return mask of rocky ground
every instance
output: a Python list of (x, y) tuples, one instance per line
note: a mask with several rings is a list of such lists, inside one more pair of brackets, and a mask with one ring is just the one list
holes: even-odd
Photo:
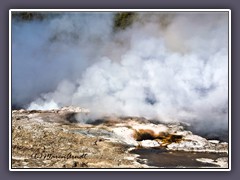
[[(200, 168), (228, 168), (228, 143), (215, 140), (208, 140), (184, 129), (184, 126), (178, 123), (172, 124), (162, 124), (150, 121), (143, 118), (131, 117), (108, 117), (87, 123), (79, 123), (76, 119), (76, 115), (88, 116), (89, 111), (85, 109), (73, 107), (65, 107), (58, 110), (41, 111), (35, 110), (12, 110), (12, 168), (160, 168), (176, 168), (180, 167), (189, 168), (195, 167)], [(187, 155), (191, 161), (185, 161)]]

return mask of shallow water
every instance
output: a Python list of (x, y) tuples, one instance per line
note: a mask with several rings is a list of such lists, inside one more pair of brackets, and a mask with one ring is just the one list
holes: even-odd
[[(161, 168), (215, 168), (219, 167), (218, 165), (207, 163), (200, 162), (195, 159), (200, 158), (207, 158), (215, 160), (221, 157), (225, 157), (229, 156), (225, 153), (198, 153), (179, 151), (169, 151), (165, 149), (161, 148), (142, 148), (138, 149), (135, 149), (129, 152), (140, 155), (138, 158), (138, 162), (140, 163), (144, 163), (150, 166), (153, 166)], [(144, 161), (145, 158), (148, 161)]]

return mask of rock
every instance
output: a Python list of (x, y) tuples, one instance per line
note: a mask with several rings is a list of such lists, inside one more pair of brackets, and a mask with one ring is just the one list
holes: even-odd
[(144, 140), (140, 142), (139, 141), (139, 145), (142, 147), (159, 147), (160, 145), (160, 143), (154, 140)]
[(209, 140), (207, 141), (214, 144), (217, 144), (221, 141), (217, 140)]
[[(27, 165), (23, 163), (29, 160), (28, 167), (49, 167), (53, 168), (60, 167), (68, 168), (81, 167), (99, 168), (114, 167), (132, 167), (137, 168), (147, 166), (142, 164), (137, 161), (135, 156), (129, 153), (129, 148), (136, 148), (140, 146), (143, 148), (153, 148), (160, 147), (168, 150), (175, 151), (202, 152), (228, 153), (228, 143), (215, 140), (208, 140), (200, 136), (195, 135), (190, 131), (186, 131), (181, 124), (154, 124), (144, 118), (130, 117), (126, 118), (116, 117), (108, 117), (104, 123), (90, 124), (71, 123), (65, 119), (69, 118), (68, 114), (83, 113), (91, 112), (86, 109), (78, 107), (69, 106), (56, 110), (40, 111), (14, 110), (12, 114), (12, 142), (14, 145), (12, 151), (14, 157), (20, 157), (13, 162), (13, 167), (23, 167)], [(66, 153), (72, 153), (76, 155), (87, 153), (87, 157), (78, 159), (53, 159), (48, 161), (38, 158), (31, 158), (35, 156), (39, 158), (40, 154), (34, 155), (35, 152), (45, 154), (51, 154), (55, 156), (66, 156)], [(213, 162), (225, 167), (228, 163), (226, 159), (219, 159)]]
[(67, 107), (63, 107), (57, 112), (65, 112), (63, 111), (68, 112), (81, 113), (81, 112), (84, 113), (90, 113), (90, 110), (88, 109), (83, 108), (79, 107), (69, 106), (65, 106)]
[(200, 162), (212, 164), (217, 165), (221, 168), (228, 168), (228, 158), (226, 157), (222, 157), (220, 158), (215, 159), (217, 160), (206, 158), (197, 158), (196, 160)]

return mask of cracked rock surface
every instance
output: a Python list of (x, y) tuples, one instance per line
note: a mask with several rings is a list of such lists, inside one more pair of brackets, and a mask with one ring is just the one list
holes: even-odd
[[(185, 130), (180, 124), (159, 124), (153, 123), (143, 118), (131, 117), (107, 117), (102, 120), (97, 120), (88, 124), (79, 123), (74, 116), (81, 114), (87, 116), (90, 111), (82, 108), (65, 107), (61, 109), (44, 111), (36, 110), (12, 110), (12, 167), (15, 168), (139, 168), (160, 167), (156, 164), (148, 163), (147, 159), (140, 160), (141, 154), (130, 152), (134, 149), (149, 148), (165, 149), (168, 152), (180, 152), (203, 153), (222, 153), (218, 158), (215, 154), (215, 159), (200, 157), (196, 158), (196, 161), (217, 167), (224, 168), (228, 167), (228, 143), (215, 140), (208, 140)], [(180, 165), (176, 163), (176, 168)]]

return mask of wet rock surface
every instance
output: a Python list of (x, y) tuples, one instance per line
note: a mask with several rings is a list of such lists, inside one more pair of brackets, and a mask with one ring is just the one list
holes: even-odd
[(140, 149), (135, 149), (131, 151), (131, 153), (138, 154), (139, 154), (139, 156), (138, 161), (141, 162), (145, 160), (147, 160), (145, 163), (150, 166), (153, 166), (161, 168), (227, 168), (228, 166), (228, 158), (224, 157), (227, 155), (224, 153), (198, 153), (194, 152), (176, 151), (170, 151), (165, 149), (153, 148), (138, 148)]
[(211, 167), (216, 168), (228, 168), (228, 143), (212, 139), (208, 140), (202, 137), (196, 135), (189, 131), (185, 130), (183, 126), (179, 124), (164, 124), (154, 123), (143, 118), (131, 117), (105, 117), (100, 120), (92, 121), (88, 124), (79, 123), (76, 118), (76, 115), (88, 116), (89, 110), (82, 108), (69, 106), (56, 110), (41, 111), (39, 110), (12, 110), (12, 167), (15, 168), (183, 168), (207, 168)]

